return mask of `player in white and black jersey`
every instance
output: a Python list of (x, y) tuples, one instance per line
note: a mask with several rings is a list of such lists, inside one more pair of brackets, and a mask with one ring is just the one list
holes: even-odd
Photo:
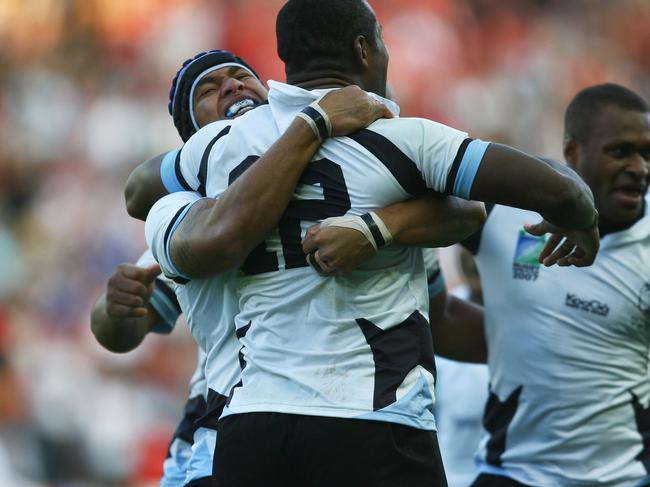
[[(214, 424), (225, 401), (225, 396), (239, 376), (235, 330), (219, 324), (221, 319), (229, 323), (233, 320), (236, 304), (230, 297), (235, 294), (228, 291), (228, 278), (222, 277), (215, 279), (189, 283), (175, 288), (178, 299), (200, 348), (212, 355), (206, 377), (203, 373), (207, 355), (200, 351), (201, 359), (193, 380), (185, 417), (174, 436), (161, 485), (198, 485), (209, 484), (215, 437)], [(171, 93), (170, 110), (180, 134), (185, 139), (200, 125), (224, 118), (235, 118), (266, 98), (266, 90), (254, 73), (242, 60), (224, 51), (209, 51), (187, 61), (174, 80)], [(109, 282), (106, 303), (103, 298), (98, 301), (94, 315), (93, 328), (101, 344), (114, 351), (125, 351), (138, 345), (166, 308), (159, 306), (158, 289), (152, 294), (150, 306), (146, 309), (144, 304), (150, 293), (146, 287), (155, 276), (157, 270), (121, 265)], [(332, 114), (332, 122), (336, 130), (354, 130), (385, 114), (385, 108), (375, 104), (371, 107), (364, 106), (367, 95), (357, 90), (338, 93), (327, 99), (326, 110)], [(145, 163), (130, 181), (144, 189), (145, 200), (162, 191), (175, 191), (176, 187), (169, 187), (168, 180), (150, 176), (153, 168), (164, 167), (174, 159), (179, 151), (173, 151)], [(200, 296), (206, 294), (217, 297), (206, 303)], [(285, 138), (290, 143), (299, 141), (289, 133)], [(312, 153), (302, 156), (308, 161)], [(187, 450), (192, 445), (191, 459)], [(296, 154), (286, 157), (290, 161)], [(206, 381), (208, 385), (206, 404)], [(132, 205), (131, 210), (140, 208)]]
[[(93, 309), (91, 327), (100, 344), (114, 352), (126, 352), (138, 346), (149, 332), (170, 333), (182, 309), (176, 296), (176, 284), (163, 276), (158, 276), (160, 269), (148, 250), (135, 265), (121, 264), (107, 282), (107, 292), (99, 298)], [(266, 98), (266, 90), (252, 68), (242, 59), (227, 51), (215, 50), (201, 53), (185, 61), (173, 80), (170, 92), (169, 111), (182, 140), (186, 141), (199, 127), (216, 120), (237, 116), (238, 112), (264, 102)], [(208, 484), (212, 469), (213, 433), (207, 430), (196, 432), (200, 427), (199, 419), (205, 416), (207, 405), (207, 387), (205, 375), (205, 354), (199, 346), (196, 369), (190, 381), (189, 394), (183, 417), (172, 438), (164, 465), (161, 486), (197, 485)], [(158, 170), (160, 164), (174, 158), (178, 151), (171, 151), (152, 159), (143, 165), (145, 171), (140, 170), (131, 183), (139, 186), (144, 197), (153, 198), (167, 191), (159, 177), (145, 177), (152, 171)], [(217, 84), (221, 88), (244, 95), (227, 103), (228, 97), (219, 96), (215, 88)], [(190, 463), (195, 436), (200, 440), (194, 448), (208, 450), (202, 455), (195, 455)], [(130, 212), (138, 212), (140, 202), (134, 202)]]
[[(650, 262), (650, 225), (647, 190), (650, 173), (650, 114), (647, 103), (629, 89), (609, 83), (588, 88), (576, 95), (566, 112), (565, 157), (592, 188), (601, 219), (601, 251), (595, 264), (587, 269), (555, 269), (542, 266), (538, 260), (547, 239), (523, 232), (523, 225), (536, 217), (531, 213), (501, 206), (492, 206), (485, 228), (463, 244), (476, 254), (485, 296), (487, 342), (492, 387), (484, 418), (485, 433), (479, 456), (482, 473), (474, 485), (491, 487), (618, 486), (638, 486), (650, 483), (650, 444), (647, 440), (650, 422), (650, 382), (647, 375), (650, 316), (648, 273)], [(487, 356), (482, 311), (475, 309), (460, 316), (455, 302), (442, 315), (431, 310), (436, 351), (460, 360), (481, 361)], [(340, 229), (333, 237), (329, 228), (310, 235), (310, 247), (324, 249), (327, 257), (348, 268), (359, 263), (354, 257), (332, 246), (332, 237), (351, 245), (359, 238)]]
[(485, 321), (491, 388), (484, 419), (485, 434), (479, 449), (481, 474), (473, 486), (494, 486), (634, 486), (650, 481), (650, 383), (647, 373), (650, 338), (650, 228), (647, 191), (650, 174), (650, 110), (646, 101), (626, 88), (611, 84), (590, 87), (577, 94), (566, 111), (564, 153), (567, 161), (591, 187), (600, 216), (601, 250), (594, 265), (586, 269), (547, 268), (539, 263), (540, 250), (546, 239), (522, 231), (522, 224), (530, 220), (531, 214), (495, 205), (481, 233), (467, 243), (476, 256), (484, 291)]
[[(294, 118), (306, 105), (313, 104), (303, 112), (321, 138), (328, 135), (326, 120), (313, 103), (327, 90), (307, 91), (296, 86), (272, 84), (268, 106), (259, 107), (227, 126), (214, 124), (193, 136), (180, 155), (180, 173), (187, 185), (219, 200), (204, 199), (188, 206), (186, 195), (169, 195), (155, 205), (147, 222), (147, 233), (166, 272), (182, 277), (200, 277), (242, 267), (245, 274), (237, 277), (240, 311), (237, 322), (242, 345), (242, 381), (234, 390), (220, 426), (215, 462), (216, 479), (226, 485), (288, 485), (294, 482), (304, 485), (432, 485), (445, 483), (441, 465), (437, 463), (432, 406), (433, 359), (426, 316), (428, 303), (421, 252), (394, 248), (347, 278), (318, 279), (306, 268), (300, 245), (303, 224), (347, 213), (358, 215), (429, 189), (505, 202), (539, 210), (550, 220), (575, 229), (579, 248), (572, 256), (577, 263), (590, 264), (597, 248), (596, 216), (589, 194), (573, 173), (502, 146), (469, 140), (465, 134), (429, 121), (409, 119), (379, 122), (351, 138), (329, 139), (303, 173), (304, 166), (277, 165), (272, 168), (284, 177), (273, 179), (269, 165), (254, 162), (286, 128), (296, 128)], [(384, 93), (387, 57), (373, 12), (365, 2), (290, 2), (282, 9), (278, 23), (279, 51), (286, 62), (289, 80), (313, 88), (357, 84)], [(251, 249), (272, 229), (286, 208), (278, 230), (247, 258)], [(395, 442), (409, 446), (412, 454), (394, 451)], [(362, 455), (366, 441), (373, 443), (373, 455)], [(276, 195), (268, 199), (268, 185), (273, 184)], [(290, 202), (292, 191), (300, 183), (295, 200)], [(277, 199), (278, 188), (285, 190), (283, 199)], [(544, 191), (551, 187), (557, 188), (553, 196)], [(540, 193), (530, 192), (531, 185), (540, 188)], [(251, 437), (264, 442), (251, 445)]]
[[(240, 371), (235, 349), (230, 355), (222, 349), (229, 344), (228, 338), (212, 340), (208, 336), (218, 316), (229, 316), (233, 311), (229, 301), (202, 303), (200, 296), (208, 294), (222, 296), (224, 283), (223, 279), (213, 283), (206, 281), (176, 287), (178, 298), (195, 337), (201, 343), (199, 364), (191, 382), (190, 394), (185, 417), (179, 426), (170, 447), (170, 455), (166, 461), (161, 485), (181, 485), (183, 481), (192, 486), (208, 484), (215, 441), (214, 422), (219, 416), (225, 395), (233, 381), (232, 365)], [(209, 51), (186, 61), (174, 80), (170, 96), (170, 112), (181, 137), (185, 140), (198, 127), (215, 120), (235, 117), (266, 99), (266, 91), (247, 64), (226, 51)], [(410, 244), (443, 245), (451, 239), (455, 241), (470, 233), (482, 222), (484, 211), (479, 205), (466, 205), (427, 196), (409, 205), (408, 209), (378, 215), (394, 235), (395, 241)], [(99, 310), (105, 315), (107, 309), (114, 322), (103, 320), (103, 331), (95, 319), (94, 329), (103, 345), (114, 349), (118, 342), (132, 341), (128, 348), (136, 347), (151, 326), (134, 326), (131, 314), (138, 315), (145, 313), (141, 303), (146, 294), (142, 284), (149, 284), (145, 277), (150, 273), (133, 266), (121, 265), (109, 281), (107, 306), (98, 301)], [(127, 189), (127, 206), (134, 216), (146, 215), (152, 200), (180, 188), (165, 178), (166, 167), (173, 165), (179, 151), (172, 151), (147, 162), (137, 169), (131, 177)], [(342, 123), (354, 129), (354, 120), (369, 116), (363, 112), (361, 93), (355, 93), (338, 103), (342, 110), (334, 103), (329, 107), (339, 119), (333, 119), (337, 128)], [(413, 221), (435, 219), (435, 224), (414, 236), (401, 234)], [(155, 292), (146, 318), (158, 322), (166, 307), (159, 308)], [(206, 399), (205, 355), (203, 349), (217, 357), (210, 362)], [(352, 115), (345, 120), (345, 111)], [(122, 322), (115, 323), (116, 318), (121, 318)], [(133, 330), (139, 330), (135, 339)]]

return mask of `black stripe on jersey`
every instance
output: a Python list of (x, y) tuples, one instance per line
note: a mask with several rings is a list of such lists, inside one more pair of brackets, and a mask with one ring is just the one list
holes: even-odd
[(216, 430), (218, 421), (222, 413), (228, 399), (227, 397), (209, 388), (208, 391), (208, 395), (207, 404), (203, 415), (195, 421), (195, 428), (203, 427)]
[(170, 303), (180, 315), (182, 311), (178, 301), (175, 293), (163, 280), (156, 278), (154, 282), (157, 289), (161, 291), (165, 296)]
[(375, 365), (375, 376), (373, 404), (373, 411), (381, 410), (397, 401), (397, 390), (411, 370), (419, 364), (431, 373), (435, 379), (436, 371), (431, 330), (428, 322), (418, 311), (414, 311), (405, 321), (394, 327), (384, 330), (364, 318), (356, 320), (372, 352)]
[(213, 138), (207, 146), (203, 154), (200, 164), (199, 172), (197, 176), (199, 182), (199, 186), (197, 190), (204, 198), (206, 195), (207, 173), (209, 156), (212, 149), (215, 143), (221, 138), (229, 133), (231, 126), (227, 126)]
[[(247, 325), (236, 330), (236, 335), (239, 340), (246, 336), (247, 333), (251, 326), (252, 322), (250, 320)], [(243, 383), (241, 378), (232, 388), (227, 399), (226, 404), (229, 405), (233, 397), (236, 388), (242, 387)], [(239, 349), (238, 358), (241, 370), (243, 371), (246, 366), (246, 363), (242, 352), (243, 346)]]
[(171, 233), (172, 229), (173, 229), (176, 222), (185, 209), (190, 205), (188, 204), (180, 208), (174, 216), (168, 226), (165, 232), (165, 233), (163, 242), (165, 250), (168, 246), (169, 240)]
[(642, 463), (647, 473), (650, 474), (650, 405), (646, 409), (642, 404), (637, 396), (632, 392), (632, 404), (635, 416), (636, 425), (642, 441), (642, 450), (634, 459)]
[[(184, 415), (182, 420), (175, 431), (170, 443), (170, 447), (174, 440), (178, 438), (190, 444), (190, 445), (194, 443), (193, 437), (196, 430), (196, 421), (207, 413), (206, 412), (207, 404), (203, 396), (199, 395), (189, 399), (186, 404), (184, 410)], [(172, 454), (168, 451), (168, 457)]]
[(181, 186), (187, 191), (194, 191), (187, 182), (183, 176), (180, 166), (182, 147), (178, 152), (175, 159), (174, 166), (176, 177)]
[(378, 248), (385, 246), (385, 241), (383, 236), (376, 223), (370, 214), (366, 213), (366, 214), (361, 215), (362, 220), (367, 224), (372, 235)]
[(498, 467), (502, 467), (502, 462), (501, 458), (506, 448), (506, 438), (508, 428), (513, 419), (518, 407), (519, 399), (523, 386), (520, 386), (514, 389), (504, 402), (499, 400), (498, 396), (491, 391), (487, 402), (485, 408), (483, 419), (483, 425), (485, 429), (490, 435), (487, 445), (486, 463)]
[(166, 276), (168, 277), (174, 282), (180, 285), (184, 285), (191, 281), (188, 281), (190, 280), (184, 278), (172, 276)]
[[(187, 204), (178, 210), (172, 219), (165, 232), (164, 239), (164, 247), (166, 250), (171, 235), (171, 231), (175, 224), (178, 219), (182, 213), (190, 204)], [(175, 282), (182, 285), (187, 284), (189, 280), (181, 277), (175, 276), (166, 276)]]
[(426, 191), (426, 186), (421, 173), (414, 162), (387, 138), (370, 130), (364, 129), (356, 133), (347, 136), (361, 145), (383, 163), (404, 190), (412, 196), (420, 195)]
[[(483, 227), (473, 234), (468, 237), (464, 240), (459, 243), (474, 255), (477, 255), (479, 250), (482, 236), (482, 233), (486, 223), (484, 223)], [(494, 208), (494, 203), (488, 203), (485, 205), (487, 214), (486, 221), (487, 223), (487, 219)]]
[(468, 145), (474, 140), (470, 138), (466, 138), (461, 144), (454, 160), (450, 169), (447, 179), (445, 189), (445, 194), (452, 195), (457, 175), (460, 165), (464, 157)]

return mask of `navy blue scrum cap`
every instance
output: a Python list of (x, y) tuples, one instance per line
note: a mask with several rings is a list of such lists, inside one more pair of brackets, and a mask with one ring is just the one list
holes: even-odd
[(250, 71), (259, 80), (257, 73), (244, 60), (228, 51), (224, 50), (212, 50), (200, 53), (184, 62), (174, 78), (172, 84), (169, 97), (168, 109), (173, 118), (174, 123), (182, 140), (186, 142), (199, 128), (194, 116), (192, 99), (194, 90), (199, 81), (206, 75), (211, 72), (225, 67), (238, 66)]

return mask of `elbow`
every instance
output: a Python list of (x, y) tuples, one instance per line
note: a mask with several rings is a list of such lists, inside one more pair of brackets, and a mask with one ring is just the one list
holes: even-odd
[(593, 197), (588, 187), (583, 183), (567, 176), (567, 185), (548, 195), (550, 198), (547, 202), (550, 208), (549, 215), (553, 215), (553, 218), (547, 217), (550, 222), (569, 229), (582, 229), (587, 227), (594, 221), (595, 209), (593, 201)]
[(131, 217), (145, 221), (147, 214), (141, 211), (142, 206), (139, 202), (138, 197), (140, 193), (139, 185), (135, 173), (132, 173), (128, 178), (124, 192), (125, 201), (127, 212)]
[(487, 212), (485, 206), (482, 202), (477, 202), (473, 201), (469, 211), (467, 224), (469, 229), (468, 236), (478, 231), (482, 228), (485, 223), (487, 219)]

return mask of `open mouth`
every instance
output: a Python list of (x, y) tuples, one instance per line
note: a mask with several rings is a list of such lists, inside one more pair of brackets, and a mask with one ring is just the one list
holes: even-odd
[(615, 189), (615, 194), (622, 200), (627, 203), (636, 204), (640, 202), (643, 198), (647, 189), (644, 185), (630, 184), (628, 185), (622, 185)]
[(231, 105), (227, 110), (225, 115), (227, 119), (232, 119), (238, 116), (242, 115), (248, 111), (256, 107), (258, 104), (256, 101), (250, 98), (246, 98), (238, 101)]

